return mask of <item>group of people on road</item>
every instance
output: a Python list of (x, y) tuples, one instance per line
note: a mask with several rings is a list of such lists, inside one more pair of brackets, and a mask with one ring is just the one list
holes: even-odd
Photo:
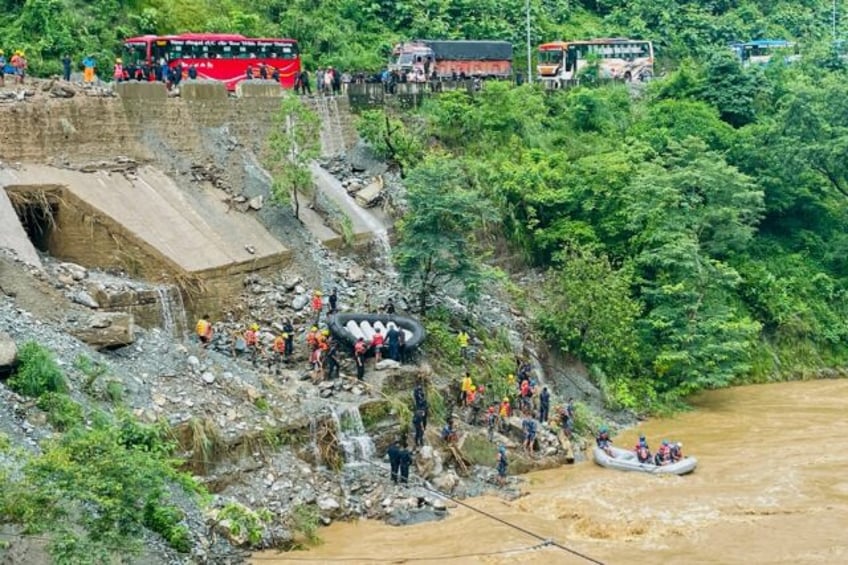
[[(331, 66), (324, 68), (317, 68), (315, 72), (315, 78), (316, 90), (319, 95), (336, 96), (340, 94), (347, 94), (350, 85), (353, 80), (353, 75), (348, 72), (340, 72)], [(294, 88), (296, 92), (302, 95), (312, 95), (312, 89), (308, 70), (304, 68), (298, 74), (295, 79)]]

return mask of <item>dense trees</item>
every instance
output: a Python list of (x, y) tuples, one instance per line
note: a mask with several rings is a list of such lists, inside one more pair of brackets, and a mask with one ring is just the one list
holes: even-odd
[[(584, 88), (550, 94), (528, 87), (492, 86), (479, 95), (454, 92), (430, 100), (410, 119), (426, 144), (440, 152), (439, 166), (462, 171), (466, 194), (476, 192), (499, 217), (493, 225), (532, 263), (548, 271), (536, 319), (540, 331), (561, 349), (586, 361), (610, 400), (631, 407), (676, 400), (697, 390), (807, 371), (848, 360), (848, 248), (848, 212), (845, 203), (848, 172), (845, 168), (848, 80), (844, 69), (807, 64), (742, 69), (735, 60), (717, 54), (701, 63), (691, 61), (637, 97), (625, 87)], [(411, 180), (432, 166), (426, 161), (408, 172)], [(403, 234), (410, 237), (416, 226), (406, 219)]]
[[(60, 56), (67, 51), (78, 61), (86, 54), (95, 54), (104, 66), (118, 50), (121, 39), (131, 35), (193, 31), (237, 32), (255, 36), (288, 36), (300, 40), (308, 65), (331, 64), (339, 68), (375, 69), (384, 64), (393, 44), (399, 40), (423, 37), (443, 38), (500, 39), (514, 42), (522, 56), (525, 37), (525, 0), (376, 0), (364, 3), (358, 0), (258, 0), (248, 3), (231, 0), (183, 0), (175, 3), (164, 0), (4, 0), (0, 2), (0, 37), (6, 49), (25, 49), (35, 73), (58, 73)], [(653, 40), (662, 61), (678, 61), (688, 56), (704, 58), (729, 41), (759, 37), (789, 37), (809, 42), (829, 36), (830, 1), (824, 0), (698, 0), (670, 0), (664, 3), (651, 0), (573, 0), (566, 2), (530, 0), (531, 40), (534, 44), (555, 39), (629, 35)], [(515, 57), (518, 68), (525, 66), (524, 56)]]

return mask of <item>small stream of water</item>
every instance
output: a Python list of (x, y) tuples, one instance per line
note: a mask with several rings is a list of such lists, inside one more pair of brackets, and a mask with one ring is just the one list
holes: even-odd
[(178, 287), (174, 285), (159, 285), (156, 289), (161, 312), (162, 329), (170, 336), (174, 338), (183, 337), (188, 328), (188, 324), (186, 316), (185, 308), (181, 293)]

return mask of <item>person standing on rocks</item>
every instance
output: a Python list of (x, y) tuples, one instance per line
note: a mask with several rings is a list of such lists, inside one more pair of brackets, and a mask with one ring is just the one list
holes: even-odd
[(207, 320), (211, 317), (207, 314), (197, 321), (195, 329), (196, 334), (203, 348), (207, 348), (213, 337), (213, 329), (212, 324)]
[(357, 374), (357, 378), (360, 382), (364, 380), (365, 364), (365, 355), (367, 350), (367, 346), (364, 341), (365, 338), (359, 337), (354, 347), (354, 358)]
[(426, 430), (427, 425), (428, 405), (425, 391), (421, 382), (419, 381), (416, 385), (413, 392), (415, 410), (422, 412), (423, 421), (422, 422), (422, 429)]
[(426, 418), (424, 410), (417, 409), (414, 414), (412, 422), (414, 427), (414, 444), (416, 448), (420, 448), (424, 446), (424, 435)]
[(406, 346), (406, 334), (402, 329), (399, 333), (398, 344), (398, 352), (401, 363), (408, 363), (408, 354)]
[(277, 373), (279, 373), (285, 361), (285, 348), (286, 334), (282, 334), (275, 337), (272, 345), (273, 361), (269, 361), (269, 370), (272, 362)]
[(315, 322), (316, 326), (319, 322), (323, 306), (322, 294), (320, 290), (315, 290), (313, 294), (312, 303), (312, 308), (315, 315)]
[(399, 338), (401, 333), (395, 324), (391, 324), (386, 336), (386, 340), (388, 348), (388, 352), (389, 358), (400, 363), (399, 346)]
[(401, 449), (397, 440), (394, 440), (388, 449), (387, 453), (390, 465), (390, 478), (393, 483), (397, 483), (399, 478), (400, 460)]
[(71, 74), (71, 68), (72, 62), (70, 57), (67, 53), (63, 55), (61, 62), (63, 70), (63, 78), (65, 82), (70, 82)]
[(259, 327), (257, 323), (253, 323), (244, 333), (245, 346), (249, 355), (250, 359), (254, 366), (256, 365), (258, 357), (258, 335)]
[(325, 365), (327, 373), (327, 378), (331, 380), (339, 377), (340, 367), (338, 357), (338, 347), (335, 339), (330, 338), (328, 341), (328, 349), (326, 355)]
[(408, 484), (409, 474), (409, 470), (413, 460), (410, 452), (406, 445), (403, 445), (402, 449), (400, 449), (399, 456), (400, 478), (401, 484)]
[(545, 386), (540, 394), (539, 405), (539, 421), (543, 423), (547, 422), (549, 418), (550, 398), (550, 394), (546, 386)]
[(291, 323), (290, 319), (286, 318), (283, 322), (282, 326), (284, 334), (283, 334), (285, 341), (285, 355), (287, 361), (293, 353), (293, 347), (294, 329)]
[(498, 420), (498, 416), (496, 410), (496, 403), (489, 406), (486, 416), (487, 434), (488, 442), (493, 442), (494, 438), (494, 431)]
[(84, 70), (84, 84), (89, 86), (93, 84), (95, 79), (95, 73), (96, 63), (95, 58), (91, 55), (89, 55), (84, 58), (82, 62)]
[(508, 462), (506, 448), (502, 443), (498, 448), (497, 463), (497, 481), (499, 486), (505, 486), (507, 474)]
[(337, 289), (334, 288), (328, 298), (329, 302), (329, 314), (333, 314), (337, 313), (337, 302), (338, 300)]
[(379, 364), (382, 359), (382, 352), (384, 341), (384, 337), (381, 332), (380, 328), (376, 328), (375, 333), (372, 338), (371, 347), (373, 347), (375, 355), (375, 364)]
[(534, 447), (536, 435), (536, 423), (529, 411), (524, 411), (524, 418), (522, 422), (522, 427), (524, 431), (524, 451), (532, 458), (534, 454)]
[(461, 329), (457, 336), (457, 340), (459, 347), (461, 359), (467, 359), (468, 357), (469, 340), (470, 338), (469, 334)]

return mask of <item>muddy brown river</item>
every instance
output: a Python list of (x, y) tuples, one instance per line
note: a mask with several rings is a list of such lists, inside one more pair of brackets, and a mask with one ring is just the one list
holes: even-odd
[[(848, 379), (742, 387), (706, 393), (693, 400), (695, 410), (672, 418), (653, 420), (614, 438), (617, 445), (630, 446), (642, 431), (654, 448), (664, 438), (684, 441), (684, 451), (698, 457), (699, 465), (695, 473), (681, 478), (604, 470), (590, 462), (526, 475), (525, 496), (511, 502), (493, 496), (471, 499), (469, 503), (605, 564), (781, 563), (848, 563)], [(253, 556), (256, 564), (323, 563), (575, 564), (591, 562), (554, 547), (532, 549), (539, 541), (462, 507), (453, 509), (443, 521), (396, 528), (378, 522), (338, 523), (319, 531), (324, 544), (308, 551), (283, 554), (268, 552)]]

